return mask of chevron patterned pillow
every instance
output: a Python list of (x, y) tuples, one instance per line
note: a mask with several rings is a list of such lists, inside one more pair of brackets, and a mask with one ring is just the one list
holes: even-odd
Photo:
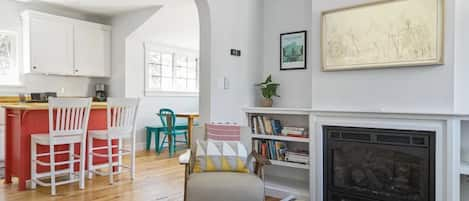
[(197, 141), (196, 158), (194, 169), (194, 173), (207, 172), (233, 172), (250, 173), (249, 169), (247, 166), (247, 162), (248, 156), (247, 151), (243, 144), (239, 142), (231, 141)]

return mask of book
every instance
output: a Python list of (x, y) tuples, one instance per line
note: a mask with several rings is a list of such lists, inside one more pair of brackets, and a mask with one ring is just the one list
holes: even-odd
[(276, 120), (272, 119), (271, 122), (272, 127), (272, 131), (273, 135), (280, 135), (282, 131), (282, 128), (280, 120)]
[(282, 132), (281, 130), (282, 135), (286, 136), (297, 137), (302, 137), (307, 138), (308, 136), (307, 130), (306, 128), (294, 127), (283, 127)]
[(259, 127), (258, 134), (265, 134), (265, 128), (263, 120), (263, 117), (261, 116), (257, 116), (257, 119)]
[(272, 140), (255, 140), (254, 147), (255, 151), (260, 154), (263, 158), (271, 160), (276, 160), (285, 161), (286, 158), (285, 155), (287, 152), (287, 146), (285, 142)]
[(273, 134), (272, 127), (270, 120), (267, 118), (269, 117), (263, 116), (263, 121), (265, 128), (265, 134), (270, 135), (272, 135)]

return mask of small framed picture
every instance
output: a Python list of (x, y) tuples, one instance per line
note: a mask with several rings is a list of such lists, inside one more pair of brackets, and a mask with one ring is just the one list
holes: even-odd
[(307, 31), (300, 31), (296, 32), (284, 33), (280, 35), (280, 70), (289, 70), (306, 69), (307, 61)]

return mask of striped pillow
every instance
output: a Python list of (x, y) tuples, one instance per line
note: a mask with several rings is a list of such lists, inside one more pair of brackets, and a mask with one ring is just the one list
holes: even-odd
[(239, 125), (231, 124), (227, 124), (207, 123), (206, 126), (207, 137), (209, 140), (224, 141), (240, 141), (240, 127)]

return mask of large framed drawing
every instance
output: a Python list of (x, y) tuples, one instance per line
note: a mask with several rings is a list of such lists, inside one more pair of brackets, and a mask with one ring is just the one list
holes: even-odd
[(443, 64), (444, 36), (444, 0), (385, 0), (322, 12), (321, 49), (322, 67), (326, 71), (396, 67), (432, 65)]

